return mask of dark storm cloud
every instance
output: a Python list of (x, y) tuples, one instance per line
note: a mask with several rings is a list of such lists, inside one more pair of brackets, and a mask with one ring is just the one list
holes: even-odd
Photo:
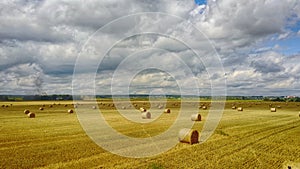
[(251, 62), (250, 66), (254, 68), (256, 72), (257, 71), (263, 73), (272, 73), (281, 72), (285, 70), (281, 65), (267, 61), (266, 61), (260, 60), (262, 61), (255, 61)]
[(49, 66), (45, 65), (43, 66), (44, 70), (44, 73), (50, 75), (55, 76), (55, 75), (59, 76), (68, 75), (72, 75), (74, 70), (74, 64), (62, 64), (60, 65), (55, 66), (53, 65), (54, 66)]

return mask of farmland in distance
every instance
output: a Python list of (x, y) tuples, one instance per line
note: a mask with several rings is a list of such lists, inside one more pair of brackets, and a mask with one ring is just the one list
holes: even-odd
[[(221, 121), (211, 137), (204, 143), (190, 145), (178, 142), (176, 146), (168, 151), (154, 157), (142, 158), (130, 158), (118, 156), (107, 151), (98, 146), (86, 135), (77, 118), (76, 111), (72, 114), (68, 113), (69, 108), (75, 110), (72, 101), (41, 101), (27, 102), (0, 102), (0, 168), (125, 168), (278, 168), (299, 167), (300, 161), (300, 119), (299, 114), (300, 108), (299, 103), (265, 102), (250, 102), (227, 101)], [(173, 111), (169, 114), (161, 114), (160, 118), (149, 124), (141, 124), (133, 123), (121, 117), (116, 109), (112, 100), (103, 100), (98, 105), (107, 121), (112, 127), (121, 133), (131, 137), (145, 137), (159, 134), (172, 125), (178, 114), (181, 102), (172, 100), (168, 101), (166, 106)], [(200, 102), (208, 106), (208, 110), (198, 109), (203, 120), (194, 124), (193, 128), (201, 131), (209, 110), (210, 102)], [(138, 109), (142, 107), (150, 108), (149, 102), (136, 100), (130, 104)], [(24, 112), (25, 108), (36, 113), (36, 118), (28, 118)], [(83, 105), (88, 111), (92, 109), (88, 102)], [(243, 107), (243, 111), (238, 111), (231, 106)], [(200, 106), (199, 102), (190, 102), (191, 106)], [(277, 112), (271, 112), (269, 107), (276, 107)], [(39, 110), (42, 106), (45, 110)], [(158, 112), (164, 109), (157, 109)], [(138, 129), (143, 127), (143, 131)]]

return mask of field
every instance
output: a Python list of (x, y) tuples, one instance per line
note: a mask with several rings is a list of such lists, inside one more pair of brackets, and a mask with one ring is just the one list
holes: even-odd
[[(75, 113), (69, 114), (67, 109), (75, 109), (70, 101), (37, 101), (33, 102), (0, 102), (0, 168), (116, 168), (221, 168), (286, 168), (291, 167), (292, 169), (300, 167), (300, 118), (298, 113), (300, 109), (299, 103), (288, 103), (251, 101), (247, 102), (227, 101), (222, 118), (213, 135), (205, 142), (192, 145), (178, 142), (176, 146), (168, 151), (154, 157), (138, 158), (121, 157), (104, 150), (94, 143), (86, 134), (82, 128)], [(179, 101), (167, 101), (167, 107), (173, 111), (169, 114), (162, 114), (159, 119), (149, 124), (141, 124), (130, 122), (119, 115), (110, 99), (98, 103), (109, 124), (118, 131), (131, 137), (144, 137), (159, 134), (168, 128), (173, 122), (177, 115), (180, 105)], [(198, 109), (203, 118), (202, 122), (196, 122), (193, 128), (201, 131), (209, 110), (209, 102), (201, 103), (208, 106), (207, 110)], [(136, 104), (136, 108), (143, 107), (149, 108), (149, 104), (145, 101), (132, 101), (132, 105)], [(25, 109), (35, 112), (37, 118), (29, 118), (23, 113)], [(243, 111), (232, 110), (232, 105), (244, 107)], [(277, 112), (271, 112), (269, 107), (277, 107)], [(84, 105), (87, 110), (93, 110), (88, 103)], [(143, 131), (138, 130), (142, 125)], [(38, 110), (41, 106), (45, 110)], [(198, 106), (199, 103), (190, 103)]]

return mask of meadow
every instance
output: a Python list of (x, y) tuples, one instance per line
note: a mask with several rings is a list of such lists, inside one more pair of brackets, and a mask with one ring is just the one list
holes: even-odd
[[(221, 121), (211, 137), (205, 142), (192, 145), (178, 142), (176, 146), (168, 151), (153, 157), (141, 158), (131, 158), (119, 156), (111, 153), (98, 146), (86, 135), (79, 122), (75, 112), (71, 114), (67, 111), (75, 108), (72, 101), (21, 101), (19, 102), (0, 102), (0, 168), (117, 168), (222, 168), (300, 168), (300, 119), (299, 115), (300, 107), (298, 103), (251, 101), (227, 101), (225, 107)], [(148, 124), (140, 124), (131, 122), (121, 117), (111, 100), (103, 100), (98, 102), (101, 110), (108, 123), (119, 132), (132, 137), (147, 137), (147, 133), (153, 135), (158, 134), (167, 129), (173, 122), (177, 115), (180, 105), (179, 101), (169, 100), (165, 105), (173, 111), (169, 114), (163, 114), (156, 120)], [(207, 105), (208, 110), (198, 109), (203, 121), (196, 122), (193, 128), (201, 131), (209, 110), (209, 101), (200, 103)], [(150, 104), (146, 101), (133, 100), (132, 105), (138, 109), (142, 107), (149, 108)], [(37, 114), (35, 118), (28, 118), (24, 112), (25, 108)], [(238, 111), (231, 106), (243, 107), (244, 111)], [(88, 110), (93, 110), (87, 102), (84, 106)], [(269, 107), (276, 107), (277, 112), (271, 112)], [(137, 130), (143, 125), (143, 132)], [(201, 105), (197, 101), (193, 105)], [(39, 110), (41, 106), (45, 110)]]

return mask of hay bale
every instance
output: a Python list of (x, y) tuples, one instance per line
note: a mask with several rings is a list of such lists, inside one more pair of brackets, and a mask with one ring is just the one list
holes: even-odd
[(29, 110), (25, 109), (24, 112), (24, 114), (29, 114), (31, 112)]
[(147, 112), (143, 112), (141, 115), (142, 119), (151, 119), (151, 114), (148, 110)]
[(142, 112), (146, 112), (147, 110), (145, 108), (141, 107), (140, 110)]
[(164, 107), (160, 105), (159, 104), (158, 109), (162, 109)]
[(122, 109), (126, 109), (126, 107), (124, 106), (122, 106)]
[(96, 109), (96, 106), (92, 106), (92, 109)]
[(238, 107), (237, 111), (238, 110), (239, 111), (243, 111), (243, 107)]
[(42, 107), (40, 107), (39, 110), (44, 110), (44, 108)]
[(77, 105), (74, 105), (74, 108), (77, 108)]
[(272, 112), (276, 112), (276, 108), (271, 108), (270, 111)]
[(236, 108), (236, 106), (232, 106), (232, 109), (235, 110)]
[(165, 108), (164, 113), (171, 113), (171, 110), (170, 109), (166, 109)]
[(49, 108), (52, 108), (53, 106), (54, 105), (49, 105)]
[(5, 105), (0, 106), (3, 107), (5, 107)]
[(202, 106), (202, 109), (205, 110), (208, 108), (206, 106)]
[(299, 118), (300, 116), (300, 111), (299, 113)]
[(201, 121), (201, 115), (199, 114), (194, 114), (192, 115), (191, 116), (191, 120), (194, 121)]
[(67, 107), (69, 105), (65, 104), (64, 107)]
[(27, 114), (29, 118), (35, 118), (35, 113), (31, 112)]
[(45, 107), (45, 104), (43, 104), (42, 107)]
[(6, 108), (10, 106), (6, 105), (5, 108), (6, 106)]
[(72, 114), (74, 112), (71, 108), (70, 110), (69, 108), (68, 113)]
[(199, 136), (199, 132), (197, 130), (185, 128), (183, 130), (182, 128), (179, 132), (178, 138), (180, 142), (192, 144), (198, 143), (199, 141), (198, 142)]

